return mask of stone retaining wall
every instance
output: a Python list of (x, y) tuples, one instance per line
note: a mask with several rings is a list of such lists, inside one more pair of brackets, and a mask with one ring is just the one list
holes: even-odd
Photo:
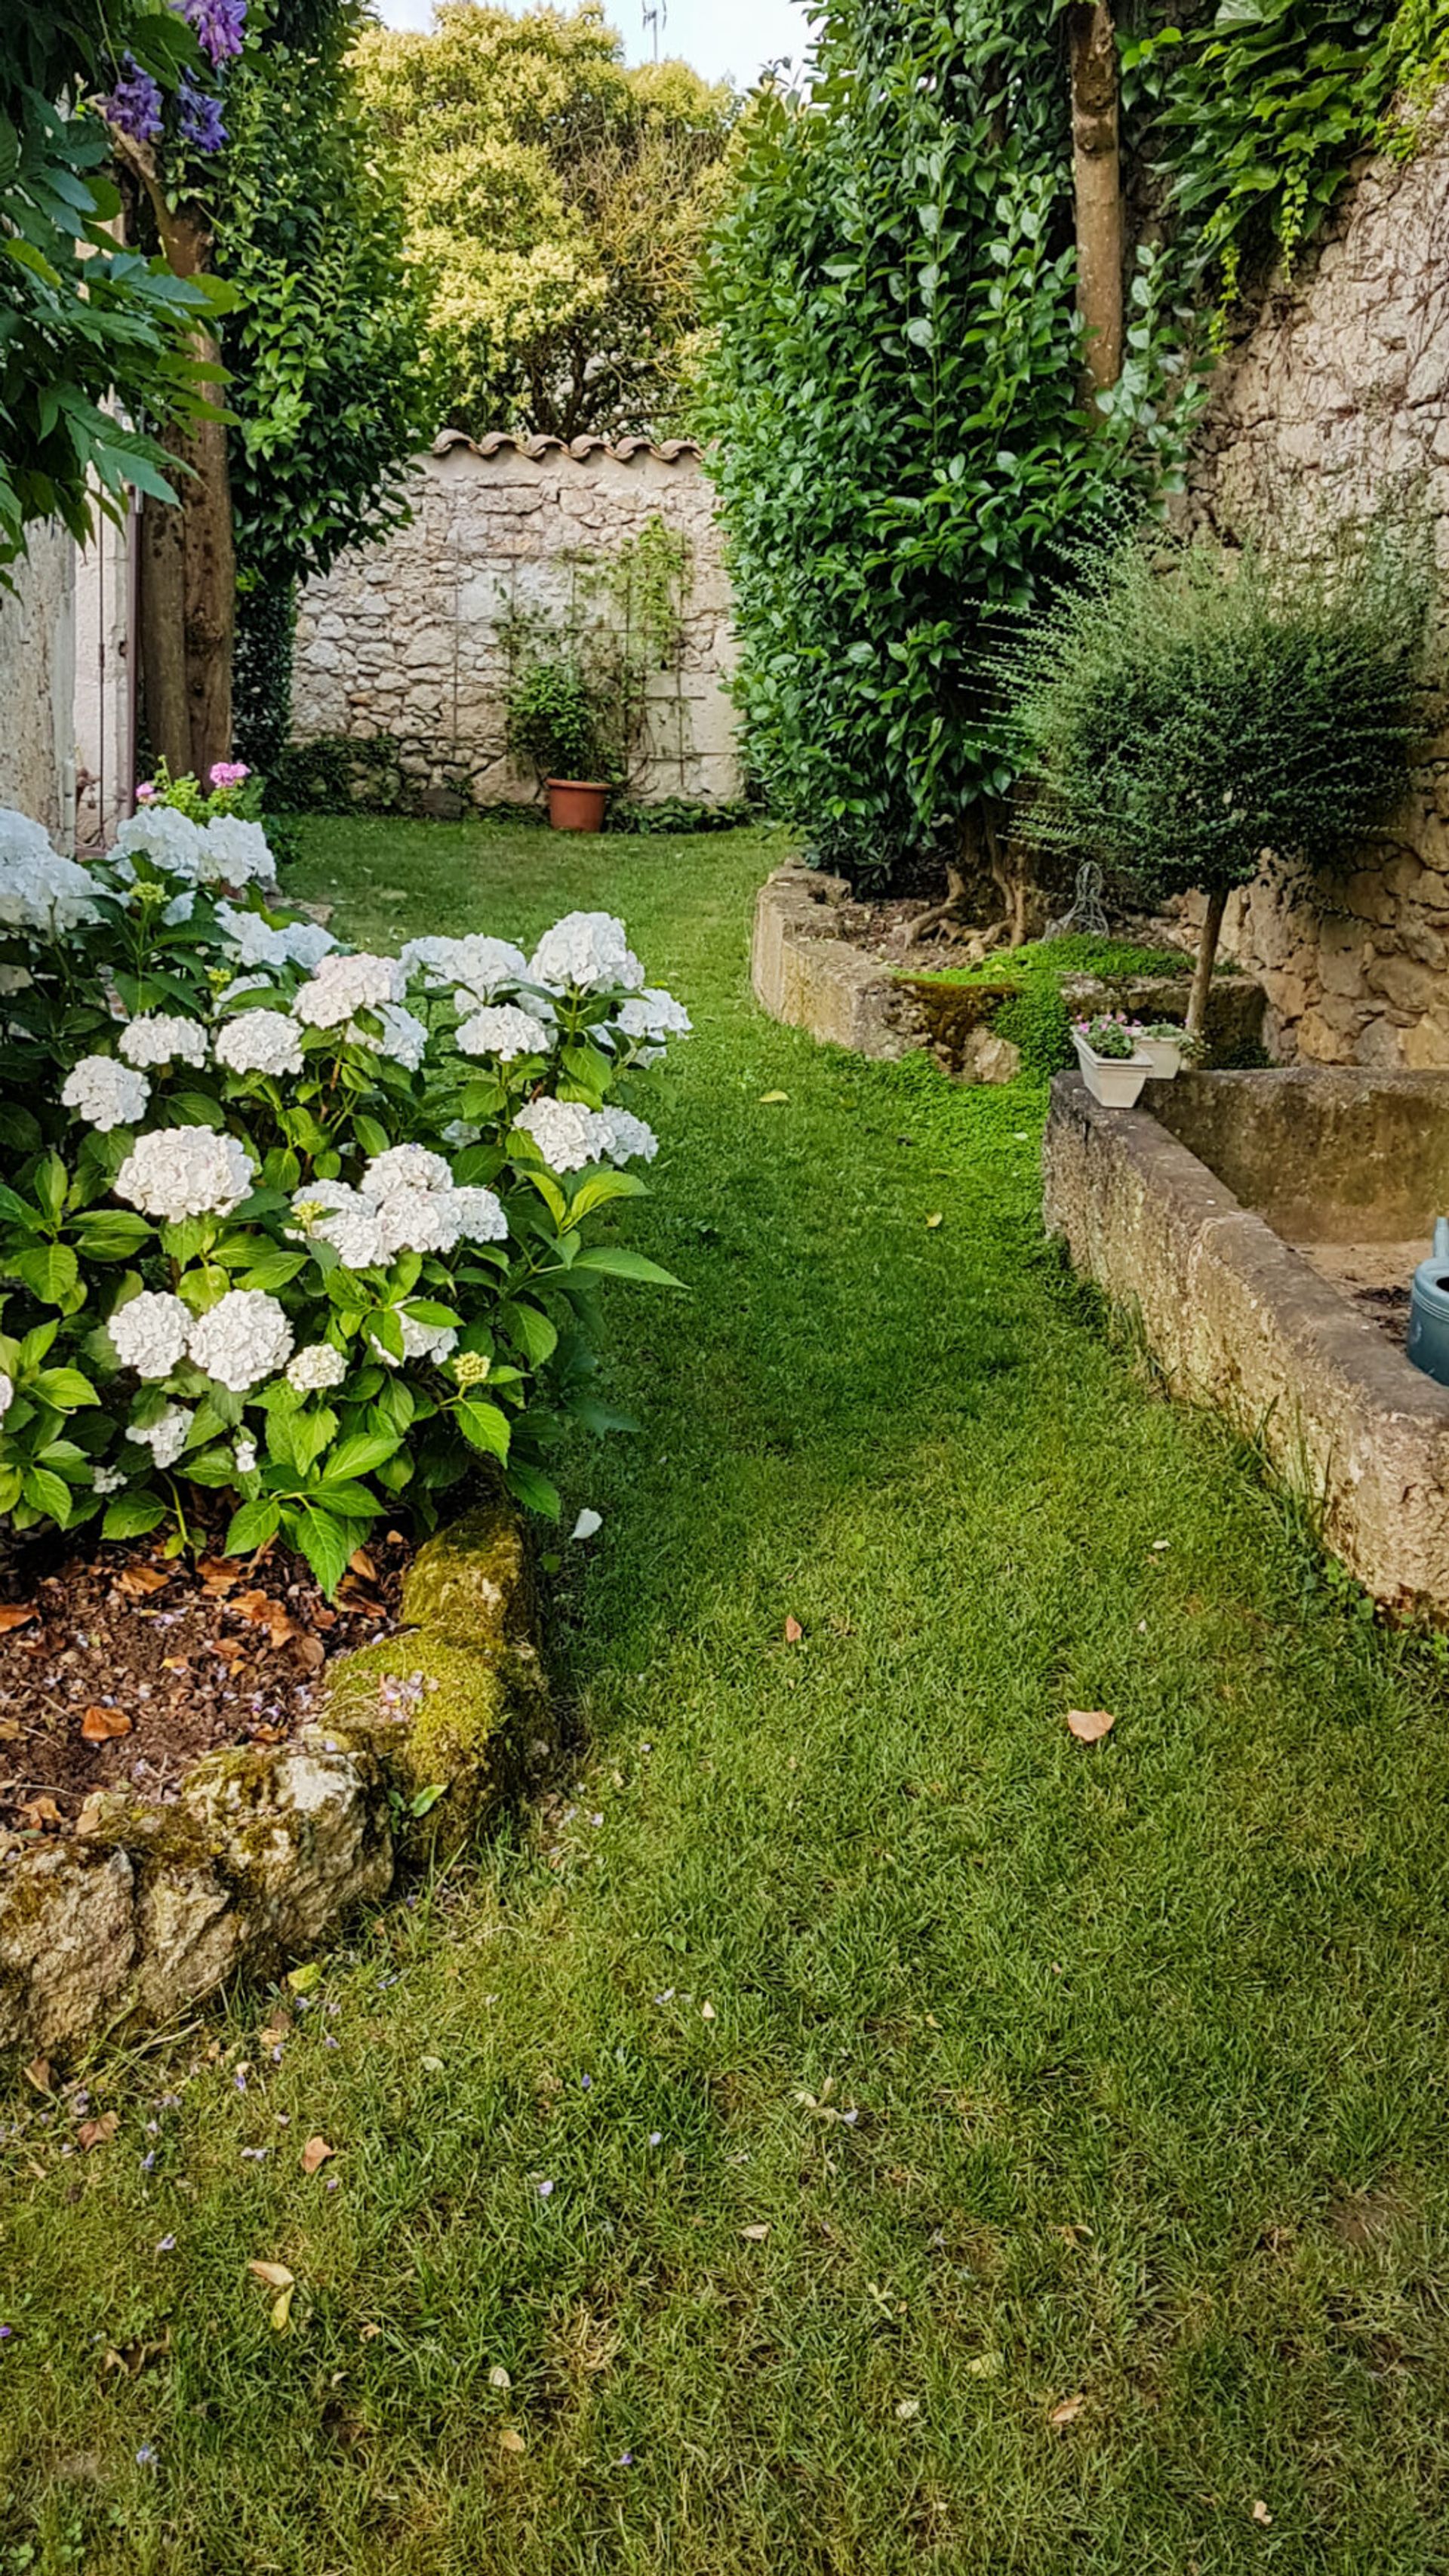
[[(1147, 1109), (1103, 1110), (1075, 1074), (1054, 1080), (1044, 1153), (1046, 1227), (1065, 1240), (1074, 1264), (1136, 1321), (1175, 1393), (1219, 1409), (1262, 1449), (1321, 1519), (1326, 1542), (1384, 1605), (1449, 1622), (1449, 1391), (1418, 1372), (1371, 1321)], [(1197, 1074), (1163, 1087), (1175, 1125), (1188, 1125), (1191, 1095), (1198, 1139), (1243, 1125), (1236, 1095), (1245, 1094), (1259, 1130), (1251, 1168), (1271, 1174), (1275, 1160), (1266, 1131), (1281, 1110), (1279, 1161), (1305, 1125), (1295, 1084), (1335, 1085), (1366, 1114), (1365, 1085), (1392, 1092), (1432, 1078), (1289, 1073)], [(1413, 1116), (1413, 1099), (1387, 1101), (1389, 1120)], [(1449, 1123), (1449, 1097), (1440, 1083), (1434, 1103), (1437, 1120)], [(1320, 1140), (1332, 1129), (1332, 1098), (1316, 1123)], [(1382, 1210), (1383, 1223), (1403, 1222), (1397, 1206)], [(1419, 1093), (1420, 1115), (1429, 1117), (1430, 1093)]]
[(553, 1728), (535, 1634), (526, 1545), (514, 1511), (499, 1502), (476, 1511), (424, 1547), (404, 1583), (404, 1632), (340, 1660), (329, 1670), (323, 1714), (291, 1744), (214, 1751), (192, 1768), (171, 1805), (100, 1791), (87, 1802), (74, 1837), (0, 1854), (0, 2054), (65, 2053), (118, 2028), (166, 2018), (201, 2001), (238, 1973), (265, 1975), (334, 1934), (350, 1910), (385, 1895), (398, 1867), (457, 1846), (488, 1821), (552, 1749)]
[(499, 623), (513, 610), (537, 608), (563, 614), (575, 595), (581, 557), (607, 557), (655, 516), (689, 540), (692, 567), (678, 667), (654, 674), (648, 689), (648, 743), (632, 784), (639, 796), (720, 802), (740, 795), (733, 712), (724, 690), (734, 662), (730, 596), (712, 493), (696, 446), (537, 440), (525, 447), (501, 437), (475, 443), (448, 431), (419, 466), (412, 486), (413, 520), (380, 545), (353, 550), (303, 591), (296, 641), (293, 731), (300, 742), (342, 735), (362, 745), (385, 740), (412, 802), (445, 813), (536, 797), (538, 783), (511, 768), (504, 742), (507, 659)]
[[(1404, 167), (1380, 158), (1368, 162), (1292, 292), (1272, 292), (1217, 390), (1201, 436), (1190, 486), (1196, 515), (1227, 537), (1305, 505), (1317, 519), (1355, 512), (1388, 478), (1419, 475), (1435, 518), (1440, 564), (1449, 571), (1449, 100), (1436, 107), (1417, 155)], [(1260, 883), (1231, 903), (1224, 935), (1230, 951), (1268, 988), (1270, 1051), (1324, 1063), (1441, 1068), (1449, 1061), (1449, 734), (1442, 731), (1397, 824), (1398, 847), (1369, 854), (1324, 893), (1330, 909), (1287, 898), (1273, 883)], [(1447, 624), (1435, 650), (1441, 682), (1449, 649)]]

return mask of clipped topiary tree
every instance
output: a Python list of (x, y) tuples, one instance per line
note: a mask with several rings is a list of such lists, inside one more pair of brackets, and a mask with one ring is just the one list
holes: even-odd
[(1433, 586), (1432, 536), (1418, 506), (1400, 496), (1367, 519), (1295, 538), (1272, 553), (1255, 541), (1233, 554), (1206, 540), (1176, 541), (1151, 528), (1105, 550), (1074, 555), (1075, 581), (997, 657), (996, 676), (1024, 773), (1037, 790), (1022, 827), (1038, 847), (1098, 861), (1118, 879), (1156, 902), (1191, 890), (1208, 898), (1186, 1026), (1200, 1036), (1227, 899), (1274, 858), (1314, 869), (1332, 866), (1382, 830), (1402, 798), (1422, 728), (1425, 646)]

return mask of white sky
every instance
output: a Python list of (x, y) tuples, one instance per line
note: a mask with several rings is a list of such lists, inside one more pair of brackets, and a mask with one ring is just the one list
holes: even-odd
[[(663, 0), (668, 14), (660, 36), (660, 55), (681, 56), (709, 79), (733, 75), (742, 85), (751, 82), (767, 60), (800, 55), (809, 33), (802, 0)], [(646, 43), (642, 20), (646, 0), (612, 0), (607, 14), (623, 35), (630, 61), (643, 61), (652, 55), (652, 34)], [(426, 29), (432, 22), (431, 0), (373, 0), (380, 16), (389, 27)], [(504, 0), (518, 14), (522, 14), (527, 0)]]

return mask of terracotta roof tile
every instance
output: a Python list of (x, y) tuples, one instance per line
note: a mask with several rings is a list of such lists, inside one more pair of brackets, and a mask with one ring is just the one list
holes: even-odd
[(682, 458), (701, 459), (703, 451), (695, 441), (677, 438), (656, 444), (642, 437), (626, 437), (612, 443), (600, 437), (582, 436), (567, 443), (552, 437), (525, 438), (497, 432), (487, 434), (480, 442), (458, 429), (444, 429), (433, 442), (432, 453), (439, 456), (464, 448), (487, 460), (506, 448), (531, 461), (539, 462), (552, 454), (565, 454), (582, 463), (599, 452), (626, 464), (641, 453), (671, 465)]

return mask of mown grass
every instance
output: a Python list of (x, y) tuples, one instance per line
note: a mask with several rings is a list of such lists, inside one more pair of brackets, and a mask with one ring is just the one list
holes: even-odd
[[(1049, 2576), (1420, 2576), (1449, 2566), (1447, 1707), (1432, 1658), (1360, 1617), (1227, 1442), (1155, 1398), (1039, 1243), (1036, 1095), (955, 1091), (927, 1067), (873, 1068), (768, 1024), (746, 990), (748, 903), (772, 851), (758, 840), (582, 845), (468, 828), (311, 825), (306, 888), (336, 893), (351, 927), (533, 930), (568, 903), (609, 904), (700, 1025), (655, 1111), (666, 1146), (634, 1236), (690, 1283), (686, 1299), (620, 1292), (607, 1377), (643, 1435), (573, 1459), (568, 1500), (605, 1514), (593, 1548), (565, 1552), (553, 1650), (586, 1737), (563, 1802), (358, 1932), (273, 2060), (254, 1993), (177, 2042), (100, 2069), (90, 2104), (122, 2115), (109, 2146), (64, 2154), (72, 2114), (12, 2105), (0, 2242), (0, 2567), (174, 2576), (824, 2576)], [(274, 2331), (253, 2256), (296, 2272), (290, 2330)], [(1071, 1707), (1115, 1711), (1108, 1741), (1087, 1751), (1066, 1730)], [(339, 2152), (306, 2180), (297, 2149), (316, 2130)]]

